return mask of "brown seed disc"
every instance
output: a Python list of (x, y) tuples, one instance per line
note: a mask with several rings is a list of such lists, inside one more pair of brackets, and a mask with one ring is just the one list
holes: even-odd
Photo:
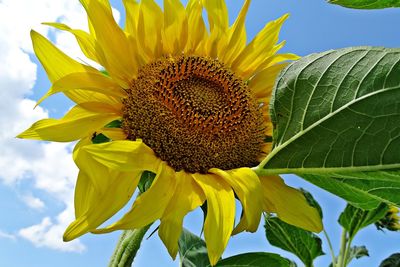
[(139, 71), (138, 76), (128, 91), (128, 96), (124, 100), (123, 121), (122, 126), (130, 140), (141, 139), (163, 160), (177, 171), (182, 170), (193, 173), (206, 173), (211, 167), (226, 170), (241, 167), (250, 167), (255, 166), (260, 155), (264, 137), (264, 126), (262, 114), (259, 105), (251, 95), (245, 83), (230, 70), (217, 60), (196, 56), (178, 56), (176, 57), (165, 57), (145, 66)]

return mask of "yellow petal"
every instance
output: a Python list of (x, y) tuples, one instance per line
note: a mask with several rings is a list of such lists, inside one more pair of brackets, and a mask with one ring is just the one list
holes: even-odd
[[(102, 174), (109, 180), (109, 188), (103, 192), (94, 191), (94, 188), (90, 188), (90, 179), (84, 175), (79, 176), (80, 179), (86, 179), (86, 181), (78, 181), (76, 191), (75, 202), (77, 202), (79, 216), (77, 218), (74, 222), (70, 224), (64, 234), (64, 241), (69, 241), (95, 229), (120, 210), (131, 198), (139, 181), (141, 172), (126, 172), (110, 171)], [(83, 193), (91, 194), (88, 196)], [(89, 202), (87, 203), (80, 203), (82, 202)], [(77, 187), (82, 186), (82, 188)]]
[(310, 231), (316, 232), (320, 232), (323, 228), (321, 219), (317, 210), (309, 205), (305, 197), (300, 191), (286, 185), (279, 176), (270, 176), (266, 177), (259, 177), (263, 188), (264, 199), (264, 203), (263, 203), (265, 211), (277, 213), (278, 217), (285, 222)]
[(138, 196), (129, 212), (124, 215), (121, 219), (107, 227), (93, 231), (95, 233), (104, 233), (122, 229), (131, 229), (143, 227), (161, 218), (174, 193), (176, 184), (175, 179), (175, 171), (165, 164), (160, 164), (157, 174), (150, 188), (142, 194)]
[(126, 140), (127, 138), (126, 133), (120, 128), (103, 128), (100, 132), (112, 140)]
[(102, 64), (113, 78), (124, 88), (128, 88), (130, 83), (137, 73), (137, 65), (135, 61), (135, 57), (131, 50), (131, 46), (127, 37), (123, 31), (114, 20), (111, 10), (97, 0), (80, 0), (86, 11), (95, 32), (97, 42), (103, 53), (104, 59), (102, 60)]
[(99, 72), (98, 73), (86, 72), (78, 72), (69, 74), (55, 81), (50, 89), (42, 98), (38, 100), (37, 105), (39, 105), (43, 100), (52, 95), (61, 92), (65, 94), (70, 91), (79, 89), (77, 90), (81, 91), (83, 90), (97, 92), (108, 96), (112, 96), (121, 98), (126, 95), (125, 91), (116, 83), (110, 78), (106, 76)]
[(232, 233), (235, 215), (235, 203), (233, 191), (229, 185), (223, 180), (217, 176), (212, 174), (203, 175), (201, 174), (193, 174), (193, 177), (198, 184), (203, 190), (207, 200), (207, 215), (204, 226), (204, 233), (207, 246), (208, 254), (211, 265), (215, 265), (217, 263), (226, 247), (227, 244)]
[[(27, 130), (17, 136), (18, 138), (53, 141), (60, 142), (69, 142), (83, 138), (87, 136), (94, 131), (103, 127), (108, 123), (121, 117), (115, 111), (108, 109), (99, 110), (98, 103), (85, 103), (85, 105), (77, 105), (70, 110), (62, 119), (44, 119), (36, 122)], [(97, 111), (89, 110), (93, 108)]]
[(82, 150), (86, 151), (95, 160), (111, 169), (122, 171), (148, 170), (156, 173), (161, 160), (157, 158), (153, 151), (140, 140), (133, 141), (127, 140), (118, 140), (116, 141), (93, 145), (83, 147)]
[(186, 53), (192, 53), (197, 50), (197, 54), (204, 55), (204, 51), (202, 46), (199, 46), (200, 43), (204, 41), (207, 37), (207, 32), (202, 15), (203, 8), (199, 0), (190, 0), (187, 5), (186, 10), (188, 21), (188, 39), (187, 44), (185, 50)]
[(186, 15), (185, 9), (180, 0), (164, 0), (164, 31), (162, 32), (163, 48), (163, 52), (167, 54), (175, 54), (182, 53), (186, 44), (188, 36), (188, 21)]
[(256, 74), (250, 81), (248, 85), (250, 90), (254, 96), (258, 99), (268, 98), (271, 97), (272, 91), (274, 85), (278, 75), (282, 69), (288, 65), (288, 64), (284, 63), (282, 64), (277, 64), (266, 68)]
[(242, 204), (243, 210), (243, 214), (240, 223), (234, 228), (233, 234), (236, 234), (242, 231), (247, 230), (254, 233), (257, 229), (261, 218), (261, 214), (263, 210), (262, 203), (262, 190), (259, 178), (250, 168), (240, 168), (232, 170), (226, 171), (218, 169), (210, 169), (209, 171), (221, 177), (233, 188), (235, 192)]
[(229, 30), (229, 35), (226, 48), (224, 49), (220, 49), (220, 57), (223, 62), (229, 66), (230, 66), (236, 56), (239, 55), (246, 45), (246, 35), (245, 20), (246, 16), (251, 0), (246, 0), (235, 22)]
[(259, 66), (265, 59), (269, 57), (275, 53), (274, 47), (278, 40), (278, 36), (283, 22), (287, 19), (288, 15), (287, 14), (274, 21), (269, 22), (256, 36), (237, 57), (232, 64), (232, 69), (243, 77), (246, 78), (257, 70)]
[(95, 192), (94, 187), (90, 179), (86, 174), (85, 172), (81, 171), (79, 171), (75, 188), (74, 201), (75, 213), (75, 217), (78, 218), (82, 216), (89, 209), (91, 204), (93, 204), (92, 199), (96, 196)]
[(140, 2), (139, 15), (138, 26), (137, 30), (138, 40), (140, 46), (149, 59), (147, 60), (152, 60), (161, 56), (162, 52), (162, 43), (161, 30), (163, 27), (163, 13), (160, 7), (152, 0), (143, 0)]
[(125, 9), (126, 13), (125, 24), (125, 31), (134, 36), (136, 36), (138, 19), (139, 15), (139, 4), (135, 1), (137, 0), (123, 0), (123, 2)]
[[(56, 47), (44, 37), (35, 31), (31, 31), (31, 36), (35, 53), (45, 70), (51, 82), (53, 82), (69, 74), (79, 72), (86, 72), (97, 73), (97, 70), (89, 66), (84, 65), (72, 59)], [(109, 103), (111, 101), (110, 97), (105, 96), (94, 92), (89, 92), (82, 90), (77, 90), (71, 91), (65, 93), (70, 99), (76, 103), (88, 102), (96, 100)]]
[(158, 233), (161, 239), (167, 248), (170, 255), (175, 259), (178, 249), (178, 241), (182, 230), (183, 218), (188, 212), (203, 204), (205, 200), (205, 196), (202, 190), (188, 173), (181, 171), (176, 173), (175, 177), (177, 185), (174, 194), (169, 203), (161, 219), (160, 227)]
[[(98, 0), (104, 7), (108, 12), (112, 12), (112, 10), (109, 0)], [(90, 18), (88, 16), (88, 23), (89, 29), (91, 36), (96, 37), (96, 32)]]
[(75, 37), (82, 51), (85, 55), (87, 57), (97, 62), (99, 62), (97, 53), (96, 48), (96, 40), (91, 35), (84, 31), (77, 29), (72, 29), (68, 26), (64, 24), (60, 23), (42, 23), (45, 25), (51, 26), (56, 28), (60, 30), (67, 31), (73, 34)]
[(228, 19), (228, 13), (226, 5), (224, 0), (202, 0), (208, 15), (208, 20), (210, 28), (210, 36), (207, 41), (206, 45), (206, 49), (207, 55), (215, 58), (218, 56), (218, 52), (224, 49), (227, 43)]

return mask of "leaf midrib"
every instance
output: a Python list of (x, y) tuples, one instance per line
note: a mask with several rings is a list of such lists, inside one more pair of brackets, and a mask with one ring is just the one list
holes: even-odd
[[(318, 126), (325, 121), (329, 119), (352, 105), (357, 103), (367, 98), (381, 93), (385, 93), (392, 90), (400, 89), (399, 85), (398, 86), (390, 87), (380, 89), (364, 95), (349, 102), (344, 105), (333, 112), (315, 122), (305, 129), (300, 131), (289, 139), (283, 143), (275, 147), (267, 157), (263, 160), (259, 166), (262, 168), (268, 163), (271, 158), (272, 158), (279, 152), (285, 148), (290, 144), (295, 141), (300, 137), (313, 129)], [(373, 166), (386, 166), (395, 165), (386, 169), (393, 168), (400, 168), (400, 162), (399, 164), (377, 165)], [(357, 167), (351, 166), (347, 167), (340, 167), (340, 171), (344, 168), (349, 168), (352, 170), (358, 170)], [(361, 166), (364, 167), (368, 167), (367, 171), (369, 170), (373, 170), (375, 168), (369, 169), (370, 166)], [(310, 168), (296, 168), (301, 169), (310, 170)], [(327, 168), (321, 167), (320, 169), (325, 169)], [(282, 168), (285, 169), (290, 170), (290, 168)], [(339, 168), (333, 168), (338, 170)]]

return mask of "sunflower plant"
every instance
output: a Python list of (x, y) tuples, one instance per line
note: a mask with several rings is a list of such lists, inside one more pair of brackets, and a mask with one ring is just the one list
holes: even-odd
[[(124, 230), (109, 266), (130, 266), (143, 237), (152, 224), (173, 259), (179, 254), (182, 266), (223, 266), (258, 261), (260, 266), (290, 266), (291, 261), (272, 253), (251, 253), (220, 260), (231, 236), (246, 231), (255, 232), (263, 218), (269, 243), (294, 252), (308, 266), (312, 266), (314, 258), (323, 254), (316, 234), (323, 230), (321, 209), (309, 193), (286, 185), (280, 174), (293, 173), (345, 199), (354, 210), (342, 213), (376, 214), (363, 227), (383, 220), (389, 210), (400, 203), (399, 195), (393, 193), (400, 188), (399, 126), (400, 110), (399, 50), (369, 47), (348, 48), (311, 55), (301, 59), (295, 54), (279, 53), (285, 42), (279, 42), (279, 32), (288, 14), (268, 23), (251, 41), (246, 38), (245, 19), (251, 0), (246, 0), (233, 24), (229, 25), (228, 11), (224, 0), (189, 0), (185, 7), (179, 0), (165, 0), (162, 8), (152, 0), (123, 0), (126, 12), (125, 27), (121, 28), (114, 20), (109, 0), (80, 0), (88, 15), (89, 33), (60, 23), (44, 23), (74, 35), (83, 53), (102, 68), (96, 68), (72, 59), (37, 32), (30, 31), (34, 50), (53, 85), (37, 104), (54, 94), (62, 93), (76, 103), (61, 119), (46, 119), (38, 121), (17, 137), (28, 139), (67, 142), (77, 141), (72, 156), (79, 170), (75, 191), (75, 219), (64, 232), (64, 241), (69, 241), (90, 232), (96, 234)], [(203, 233), (204, 241), (183, 228), (184, 217), (198, 207), (204, 211)], [(345, 229), (344, 250), (336, 257), (332, 251), (333, 266), (347, 266), (351, 240), (360, 227), (351, 232), (344, 218), (340, 222)], [(299, 254), (295, 241), (290, 248), (280, 239), (282, 235), (294, 240), (308, 240), (312, 246), (302, 249), (309, 252), (309, 258)], [(123, 216), (110, 224), (109, 220), (133, 198), (133, 203)], [(193, 242), (199, 245), (191, 257), (187, 256)], [(235, 218), (237, 209), (241, 209), (240, 219)], [(355, 220), (362, 221), (363, 216), (357, 215)]]

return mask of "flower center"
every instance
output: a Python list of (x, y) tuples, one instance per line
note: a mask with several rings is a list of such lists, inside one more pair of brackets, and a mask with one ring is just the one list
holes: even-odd
[(128, 95), (124, 100), (123, 120), (122, 127), (130, 140), (142, 139), (144, 143), (151, 147), (158, 157), (165, 161), (177, 171), (182, 170), (193, 173), (197, 172), (206, 173), (210, 168), (229, 169), (255, 166), (258, 162), (264, 138), (264, 124), (259, 104), (252, 98), (246, 84), (230, 70), (217, 60), (196, 56), (178, 56), (176, 57), (165, 57), (143, 67), (139, 72), (137, 78), (128, 90)]

